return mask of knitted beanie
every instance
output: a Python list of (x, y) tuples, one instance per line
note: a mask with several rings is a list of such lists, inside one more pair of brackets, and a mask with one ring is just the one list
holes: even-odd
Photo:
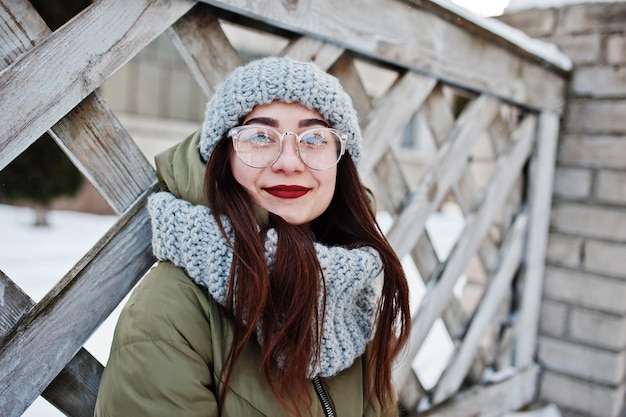
[(251, 62), (236, 69), (227, 80), (218, 86), (214, 95), (208, 102), (199, 145), (199, 150), (203, 159), (207, 161), (215, 145), (229, 129), (238, 125), (242, 119), (258, 105), (269, 104), (276, 100), (288, 103), (298, 103), (310, 109), (318, 111), (333, 127), (347, 134), (347, 151), (355, 163), (359, 162), (361, 149), (361, 135), (357, 115), (350, 98), (339, 83), (338, 79), (325, 72), (313, 63), (300, 62), (290, 58), (265, 57)]

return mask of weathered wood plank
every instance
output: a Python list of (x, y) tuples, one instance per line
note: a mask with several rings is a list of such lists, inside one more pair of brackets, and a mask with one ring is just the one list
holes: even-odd
[(112, 208), (118, 213), (122, 213), (132, 205), (136, 199), (156, 182), (155, 171), (120, 122), (97, 93), (93, 93), (51, 128), (51, 133), (56, 142), (64, 149), (72, 161), (99, 191)]
[(382, 204), (379, 205), (384, 208), (394, 216), (397, 212), (398, 208), (405, 196), (409, 191), (409, 187), (405, 179), (404, 173), (402, 172), (400, 164), (396, 158), (392, 150), (384, 154), (375, 167), (374, 172), (375, 175), (370, 175), (375, 185), (376, 194)]
[(371, 100), (367, 93), (362, 81), (360, 78), (353, 61), (348, 53), (343, 53), (334, 63), (329, 69), (329, 72), (339, 79), (344, 89), (351, 98), (354, 106), (358, 114), (366, 114), (369, 110), (371, 106)]
[[(67, 365), (44, 390), (41, 395), (67, 415), (75, 417), (89, 417), (93, 415), (98, 388), (103, 369), (102, 365), (88, 352), (82, 347)], [(3, 307), (0, 312), (0, 345), (4, 345), (3, 340), (19, 320), (35, 306), (35, 302), (4, 274), (0, 270), (0, 295), (2, 299), (0, 303)]]
[[(481, 245), (478, 253), (478, 257), (483, 268), (487, 273), (492, 273), (495, 269), (500, 260), (500, 254), (498, 246), (494, 243), (492, 239), (485, 239)], [(518, 212), (520, 208), (518, 205)]]
[[(109, 109), (93, 92), (80, 104), (51, 129), (53, 136), (83, 173), (100, 191), (111, 207), (119, 213), (125, 210), (143, 191), (154, 183), (154, 171)], [(14, 0), (7, 3), (2, 10), (2, 25), (6, 31), (2, 38), (5, 43), (12, 45), (11, 51), (5, 51), (4, 61), (9, 61), (15, 54), (25, 52), (42, 38), (50, 34), (50, 30), (28, 1)], [(24, 21), (17, 19), (24, 15)], [(133, 169), (132, 176), (127, 170)]]
[(546, 69), (549, 65), (532, 61), (527, 57), (493, 42), (498, 37), (488, 32), (473, 32), (437, 15), (421, 6), (393, 0), (370, 0), (360, 2), (357, 8), (351, 0), (303, 0), (296, 2), (250, 2), (246, 0), (202, 0), (207, 3), (302, 34), (312, 35), (369, 57), (414, 70), (436, 74), (437, 78), (450, 80), (454, 83), (476, 90), (481, 90), (502, 98), (528, 106), (562, 112), (566, 83), (561, 74)]
[(151, 234), (149, 217), (145, 207), (146, 196), (154, 190), (148, 190), (136, 204), (123, 214), (114, 226), (35, 307), (26, 314), (7, 336), (0, 350), (0, 385), (5, 389), (0, 399), (0, 416), (18, 417), (70, 361), (89, 336), (110, 313), (154, 262), (150, 248)]
[(444, 95), (443, 88), (443, 84), (439, 84), (433, 91), (425, 102), (423, 107), (420, 111), (423, 115), (422, 120), (427, 124), (436, 145), (439, 148), (453, 127), (455, 122), (455, 118), (452, 109), (452, 104)]
[[(368, 175), (383, 154), (401, 138), (401, 133), (413, 115), (421, 106), (437, 83), (435, 79), (412, 72), (407, 72), (399, 79), (381, 99), (377, 100), (368, 114), (363, 117), (361, 121), (362, 125), (363, 145), (366, 150), (359, 164), (359, 170), (364, 177)], [(397, 103), (404, 103), (400, 108)]]
[(510, 291), (510, 285), (521, 262), (524, 248), (524, 239), (526, 235), (527, 215), (520, 215), (512, 228), (502, 249), (502, 262), (498, 271), (486, 292), (474, 316), (461, 344), (457, 347), (434, 392), (432, 398), (433, 403), (439, 403), (453, 395), (460, 387), (471, 366), (483, 334), (493, 318), (501, 303)]
[(457, 417), (480, 416), (498, 416), (510, 410), (518, 410), (535, 399), (537, 382), (540, 371), (539, 367), (535, 365), (524, 369), (505, 380), (488, 385), (476, 386), (466, 391), (462, 392), (450, 401), (420, 413), (415, 412), (408, 416), (412, 417)]
[(20, 55), (34, 46), (38, 40), (43, 38), (50, 33), (49, 28), (41, 18), (29, 1), (25, 0), (4, 0), (0, 11), (0, 71), (4, 69), (17, 59)]
[(420, 274), (423, 281), (427, 283), (434, 277), (438, 276), (439, 270), (443, 268), (443, 262), (441, 262), (433, 246), (432, 242), (428, 233), (423, 233), (410, 252), (412, 258)]
[(93, 417), (98, 390), (104, 367), (85, 349), (81, 348), (78, 352), (46, 388), (40, 395), (52, 404), (66, 415), (73, 417)]
[(321, 68), (327, 70), (335, 63), (344, 52), (344, 48), (339, 47), (335, 45), (314, 38), (303, 36), (296, 40), (291, 41), (279, 55), (288, 56), (295, 59), (303, 61), (309, 61), (313, 62)]
[(458, 180), (452, 187), (451, 191), (462, 212), (466, 215), (475, 209), (476, 202), (481, 200), (482, 194), (476, 183), (475, 179), (468, 166), (466, 166), (463, 171)]
[(428, 216), (438, 208), (452, 186), (456, 182), (466, 165), (467, 158), (478, 136), (488, 125), (497, 110), (498, 102), (491, 98), (486, 96), (481, 96), (467, 107), (458, 119), (454, 128), (434, 159), (419, 185), (413, 189), (407, 197), (403, 211), (388, 233), (388, 238), (397, 253), (401, 257), (408, 253), (419, 239), (424, 230), (424, 226)]
[(24, 314), (35, 304), (33, 300), (7, 276), (0, 270), (0, 306), (3, 306), (0, 310), (0, 343)]
[[(500, 330), (498, 340), (498, 344), (494, 346), (490, 354), (489, 358), (494, 370), (499, 371), (504, 370), (511, 367), (513, 363), (514, 349), (513, 350), (514, 334), (513, 328), (508, 321)], [(508, 308), (506, 312), (508, 319), (510, 308)]]
[[(521, 137), (514, 141), (515, 145), (498, 162), (499, 169), (489, 185), (483, 202), (476, 214), (467, 218), (463, 232), (450, 254), (446, 267), (434, 288), (426, 293), (413, 319), (410, 339), (407, 351), (407, 357), (415, 357), (433, 324), (446, 306), (452, 294), (453, 287), (470, 259), (480, 246), (481, 242), (487, 234), (495, 213), (502, 203), (509, 188), (521, 171), (531, 152), (534, 141), (535, 116), (528, 116), (516, 132)], [(407, 371), (407, 366), (398, 366), (394, 375), (394, 380), (401, 385), (406, 377)]]
[(415, 374), (411, 373), (405, 384), (401, 387), (399, 387), (398, 393), (399, 399), (402, 405), (408, 410), (413, 410), (418, 406), (419, 402), (426, 393), (425, 389)]
[(153, 39), (192, 7), (194, 3), (190, 0), (141, 0), (130, 2), (123, 0), (95, 2), (73, 19), (23, 54), (0, 74), (0, 98), (4, 111), (2, 122), (3, 128), (0, 132), (0, 170), (5, 166), (42, 134), (97, 88), (121, 66)]
[(192, 75), (208, 99), (213, 95), (215, 87), (226, 79), (227, 75), (231, 73), (234, 69), (242, 64), (240, 56), (230, 43), (211, 8), (203, 4), (197, 4), (192, 10), (178, 20), (172, 27), (168, 28), (166, 32), (188, 67)]
[(562, 72), (568, 72), (573, 66), (571, 59), (551, 45), (537, 39), (531, 39), (526, 35), (513, 30), (508, 26), (497, 20), (478, 16), (462, 7), (450, 3), (446, 0), (407, 0), (430, 11), (457, 25), (478, 34), (487, 39), (492, 43), (500, 45), (508, 49), (513, 49), (529, 60), (533, 60), (552, 67), (557, 71)]
[[(41, 395), (67, 415), (88, 417), (92, 415), (103, 366), (82, 347), (67, 365), (44, 390)], [(0, 53), (3, 57), (2, 69), (51, 32), (28, 1), (12, 0), (4, 3), (0, 11), (2, 40), (0, 47)], [(0, 273), (0, 286), (2, 287), (3, 307), (0, 311), (0, 339), (4, 339), (20, 319), (35, 306), (35, 302), (9, 279), (5, 275)], [(140, 161), (132, 161), (137, 169), (137, 174), (120, 183), (119, 190), (127, 189), (127, 184), (133, 184), (137, 181), (145, 178)], [(56, 126), (55, 131), (62, 137), (68, 137), (63, 130), (63, 125), (70, 128), (79, 126), (82, 120), (70, 117), (65, 118), (63, 123)], [(117, 170), (113, 170), (102, 178), (90, 176), (89, 172), (95, 167), (83, 167), (82, 172), (96, 184), (101, 180), (107, 185), (109, 177), (116, 177)], [(111, 205), (121, 211), (129, 206), (133, 197), (125, 201), (112, 198), (107, 199)], [(123, 149), (121, 161), (129, 159), (133, 152), (128, 149)], [(79, 127), (77, 132), (69, 132), (69, 138), (76, 134), (75, 142), (81, 136)], [(151, 176), (148, 183), (143, 183), (146, 187), (154, 183), (154, 175), (150, 167)], [(109, 138), (103, 131), (93, 135), (100, 139)], [(84, 107), (93, 102), (89, 97), (78, 107)], [(86, 128), (92, 132), (98, 130), (92, 125)], [(76, 109), (69, 114), (85, 113)], [(90, 158), (89, 152), (85, 152), (85, 157)], [(100, 169), (98, 160), (95, 171)], [(117, 131), (124, 132), (120, 127)], [(113, 193), (103, 193), (109, 196)], [(103, 114), (109, 114), (107, 110)], [(69, 144), (69, 148), (75, 147)]]
[(550, 218), (555, 167), (555, 162), (559, 131), (559, 115), (545, 111), (539, 117), (538, 136), (536, 150), (531, 162), (529, 194), (529, 214), (528, 251), (523, 273), (524, 291), (521, 298), (521, 311), (520, 316), (515, 326), (515, 331), (517, 339), (516, 346), (515, 365), (519, 367), (529, 366), (533, 361), (536, 345), (541, 298), (545, 267), (545, 261), (547, 249), (547, 240)]

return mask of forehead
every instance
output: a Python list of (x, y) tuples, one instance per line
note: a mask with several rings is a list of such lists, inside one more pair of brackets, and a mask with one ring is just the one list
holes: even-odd
[(289, 120), (316, 119), (325, 120), (325, 118), (316, 110), (308, 108), (298, 103), (288, 103), (280, 101), (275, 101), (269, 104), (264, 104), (256, 106), (244, 119), (244, 121), (258, 117), (266, 117), (280, 120), (284, 119)]

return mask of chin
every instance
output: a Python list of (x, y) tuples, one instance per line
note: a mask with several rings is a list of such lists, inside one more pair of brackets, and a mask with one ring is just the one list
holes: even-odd
[(295, 216), (294, 217), (292, 213), (274, 213), (277, 215), (283, 219), (283, 220), (292, 225), (300, 225), (308, 223), (311, 220)]

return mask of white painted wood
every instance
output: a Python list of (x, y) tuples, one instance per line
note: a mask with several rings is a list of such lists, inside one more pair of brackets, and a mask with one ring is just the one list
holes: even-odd
[[(436, 84), (436, 80), (409, 71), (397, 81), (390, 89), (385, 96), (376, 102), (369, 113), (361, 120), (362, 124), (363, 146), (367, 152), (363, 152), (362, 158), (359, 164), (359, 170), (362, 176), (367, 177), (374, 166), (386, 151), (400, 140), (402, 131), (411, 118), (423, 103)], [(399, 107), (398, 103), (403, 103)]]
[(486, 96), (481, 96), (475, 101), (469, 104), (457, 121), (449, 138), (439, 150), (419, 185), (412, 190), (405, 200), (405, 207), (397, 220), (387, 234), (388, 239), (400, 257), (408, 253), (420, 238), (429, 215), (437, 209), (447, 194), (449, 189), (456, 183), (466, 164), (467, 159), (480, 132), (485, 129), (497, 110), (498, 102), (491, 98)]
[(498, 382), (487, 385), (474, 387), (462, 392), (452, 400), (429, 410), (411, 415), (410, 417), (453, 417), (486, 416), (494, 417), (499, 416), (511, 410), (517, 410), (535, 399), (537, 379), (540, 371), (539, 366), (534, 365)]
[(456, 121), (452, 110), (452, 103), (444, 96), (443, 85), (439, 84), (433, 91), (424, 104), (423, 108), (420, 112), (423, 121), (427, 123), (428, 127), (437, 146), (440, 147), (453, 127)]
[[(423, 298), (413, 319), (407, 357), (415, 357), (427, 336), (433, 324), (443, 311), (452, 295), (453, 288), (459, 276), (463, 273), (464, 269), (472, 255), (476, 252), (489, 229), (495, 213), (507, 195), (507, 191), (520, 173), (531, 152), (534, 141), (535, 117), (530, 115), (522, 123), (519, 129), (515, 133), (520, 136), (515, 142), (514, 147), (498, 161), (499, 168), (488, 188), (483, 203), (477, 212), (466, 219), (466, 223), (461, 236), (450, 253), (445, 269), (434, 287), (428, 290)], [(394, 380), (400, 387), (410, 371), (410, 366), (402, 365), (397, 366), (394, 375)]]
[(121, 0), (95, 2), (76, 17), (19, 57), (15, 62), (0, 73), (0, 98), (5, 114), (0, 132), (0, 170), (99, 86), (121, 66), (152, 40), (192, 7), (194, 3), (190, 0), (140, 0), (129, 2)]
[(559, 132), (559, 114), (544, 112), (539, 116), (536, 152), (532, 159), (529, 192), (529, 228), (527, 245), (528, 251), (523, 274), (524, 289), (521, 300), (521, 311), (516, 327), (515, 365), (524, 368), (532, 364), (536, 347), (537, 336), (547, 248), (547, 241), (551, 209), (556, 155)]
[[(517, 50), (528, 55), (531, 60), (534, 56), (565, 72), (570, 71), (573, 67), (572, 60), (557, 48), (554, 44), (530, 37), (521, 31), (513, 28), (495, 19), (480, 17), (460, 6), (446, 0), (408, 0), (414, 3), (443, 14), (449, 20), (453, 20), (459, 25), (466, 27), (471, 26), (473, 31), (484, 31), (494, 35), (493, 40), (506, 46)], [(561, 5), (569, 0), (556, 0), (555, 4)], [(543, 6), (547, 5), (545, 0), (537, 0)]]
[(380, 206), (387, 211), (395, 214), (397, 209), (401, 206), (403, 200), (410, 188), (406, 180), (405, 175), (401, 168), (401, 163), (398, 161), (394, 151), (390, 149), (390, 151), (385, 153), (378, 162), (374, 170), (370, 175), (373, 180), (377, 198), (380, 202)]
[(540, 408), (527, 411), (513, 412), (507, 413), (501, 417), (562, 417), (562, 415), (558, 408), (553, 402)]
[(497, 273), (488, 288), (474, 316), (468, 329), (439, 381), (432, 397), (433, 403), (439, 403), (452, 396), (460, 387), (471, 366), (478, 349), (481, 338), (485, 331), (492, 321), (495, 314), (503, 301), (510, 292), (510, 285), (521, 262), (524, 248), (524, 239), (526, 235), (527, 215), (520, 215), (510, 230), (510, 234), (501, 251), (502, 255), (502, 262)]
[(499, 97), (532, 107), (545, 108), (561, 112), (564, 102), (565, 82), (561, 75), (562, 69), (551, 71), (546, 68), (552, 66), (538, 56), (526, 53), (520, 54), (519, 48), (511, 48), (511, 43), (502, 43), (494, 34), (479, 27), (474, 22), (453, 20), (434, 13), (431, 7), (394, 0), (362, 0), (356, 8), (352, 0), (301, 0), (297, 2), (250, 2), (246, 0), (202, 0), (207, 3), (292, 31), (325, 40), (374, 59), (384, 61), (414, 70), (432, 74), (457, 84), (484, 91)]
[(423, 281), (428, 282), (428, 280), (438, 275), (437, 270), (443, 268), (443, 267), (436, 253), (428, 233), (423, 233), (410, 253)]

